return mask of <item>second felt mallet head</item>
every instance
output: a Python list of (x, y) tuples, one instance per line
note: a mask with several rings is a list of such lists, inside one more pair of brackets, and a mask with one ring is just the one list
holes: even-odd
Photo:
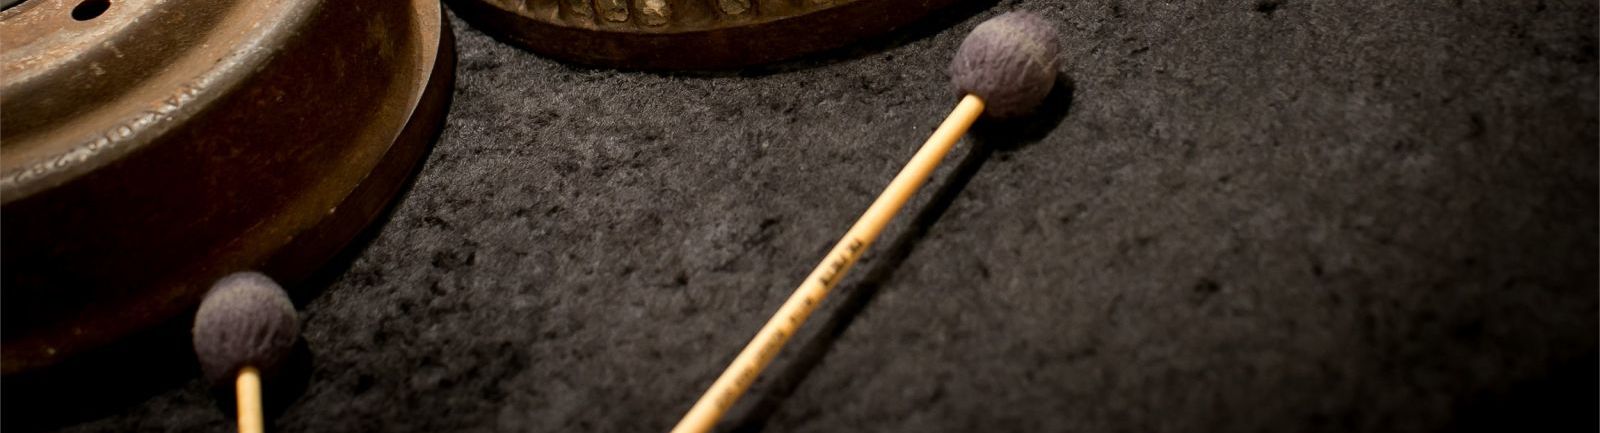
[(1059, 45), (1055, 38), (1056, 31), (1051, 23), (1038, 16), (1022, 12), (1010, 12), (981, 23), (964, 39), (950, 65), (948, 71), (954, 88), (962, 94), (976, 96), (984, 101), (986, 115), (995, 118), (1012, 118), (1030, 114), (1045, 100), (1053, 88), (1059, 66)]

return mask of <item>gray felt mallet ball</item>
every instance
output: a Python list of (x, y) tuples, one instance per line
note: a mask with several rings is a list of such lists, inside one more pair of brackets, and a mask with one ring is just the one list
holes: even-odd
[(269, 277), (255, 272), (241, 272), (226, 276), (218, 281), (207, 294), (199, 307), (192, 331), (194, 347), (206, 377), (214, 383), (222, 383), (233, 378), (243, 367), (250, 366), (263, 371), (272, 371), (287, 357), (298, 339), (299, 331), (298, 315), (293, 304), (280, 286)]
[(996, 118), (1010, 118), (1028, 114), (1041, 104), (1052, 89), (1057, 75), (1059, 49), (1054, 25), (1039, 16), (1024, 12), (1009, 12), (981, 23), (963, 41), (949, 67), (952, 83), (959, 92), (979, 96), (986, 104), (986, 115)]
[(239, 433), (262, 433), (264, 423), (261, 404), (261, 375), (275, 370), (291, 353), (299, 337), (298, 315), (293, 304), (280, 286), (266, 275), (254, 272), (239, 272), (220, 279), (205, 296), (197, 312), (192, 332), (194, 347), (205, 376), (214, 384), (233, 382), (237, 398)]

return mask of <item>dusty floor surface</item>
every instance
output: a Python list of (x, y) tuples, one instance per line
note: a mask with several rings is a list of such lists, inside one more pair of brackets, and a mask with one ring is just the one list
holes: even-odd
[[(1065, 77), (1046, 112), (1026, 125), (989, 126), (964, 143), (729, 418), (723, 428), (775, 432), (893, 431), (1282, 432), (1537, 431), (1573, 420), (1594, 432), (1597, 335), (1597, 174), (1596, 6), (1592, 1), (1295, 0), (1235, 1), (1044, 0), (983, 4), (841, 51), (762, 70), (692, 75), (625, 72), (570, 67), (502, 44), (453, 16), (460, 59), (449, 126), (392, 216), (329, 286), (299, 289), (310, 365), (305, 386), (276, 417), (276, 432), (666, 431), (912, 153), (953, 104), (943, 69), (963, 36), (981, 20), (1007, 10), (1031, 9), (1059, 23)], [(38, 423), (64, 432), (231, 431), (231, 422), (189, 364), (179, 378), (133, 398)], [(8, 407), (9, 423), (34, 415)]]

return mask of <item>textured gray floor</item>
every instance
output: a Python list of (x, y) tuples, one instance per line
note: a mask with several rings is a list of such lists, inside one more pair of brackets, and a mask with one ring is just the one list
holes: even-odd
[[(942, 69), (963, 36), (982, 19), (1007, 10), (1032, 9), (1059, 23), (1069, 92), (1055, 94), (1051, 111), (1028, 127), (987, 128), (980, 152), (967, 140), (729, 419), (729, 425), (774, 432), (930, 431), (1535, 431), (1574, 419), (1594, 432), (1597, 301), (1596, 4), (1585, 1), (1196, 1), (1010, 1), (841, 52), (767, 71), (690, 76), (577, 69), (502, 45), (458, 19), (459, 75), (449, 126), (393, 218), (337, 281), (301, 307), (313, 361), (309, 386), (277, 420), (278, 432), (663, 431), (670, 427), (953, 105)], [(68, 431), (232, 431), (197, 378), (68, 427)]]

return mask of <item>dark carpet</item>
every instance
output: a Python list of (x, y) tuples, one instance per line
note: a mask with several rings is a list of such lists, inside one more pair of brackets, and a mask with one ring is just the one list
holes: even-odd
[[(1034, 10), (1059, 24), (1064, 78), (1043, 114), (1023, 124), (984, 125), (960, 147), (722, 425), (725, 430), (781, 432), (883, 431), (1270, 432), (1596, 431), (1598, 203), (1596, 4), (1577, 0), (1166, 1), (1045, 0), (978, 4), (845, 49), (768, 68), (723, 73), (666, 74), (587, 69), (554, 62), (500, 43), (454, 17), (460, 67), (449, 123), (411, 189), (365, 247), (326, 284), (300, 288), (308, 377), (275, 418), (275, 432), (666, 431), (941, 121), (954, 102), (943, 68), (964, 35), (983, 19), (1008, 10)], [(232, 431), (232, 420), (194, 370), (125, 402), (40, 424), (73, 432)]]

